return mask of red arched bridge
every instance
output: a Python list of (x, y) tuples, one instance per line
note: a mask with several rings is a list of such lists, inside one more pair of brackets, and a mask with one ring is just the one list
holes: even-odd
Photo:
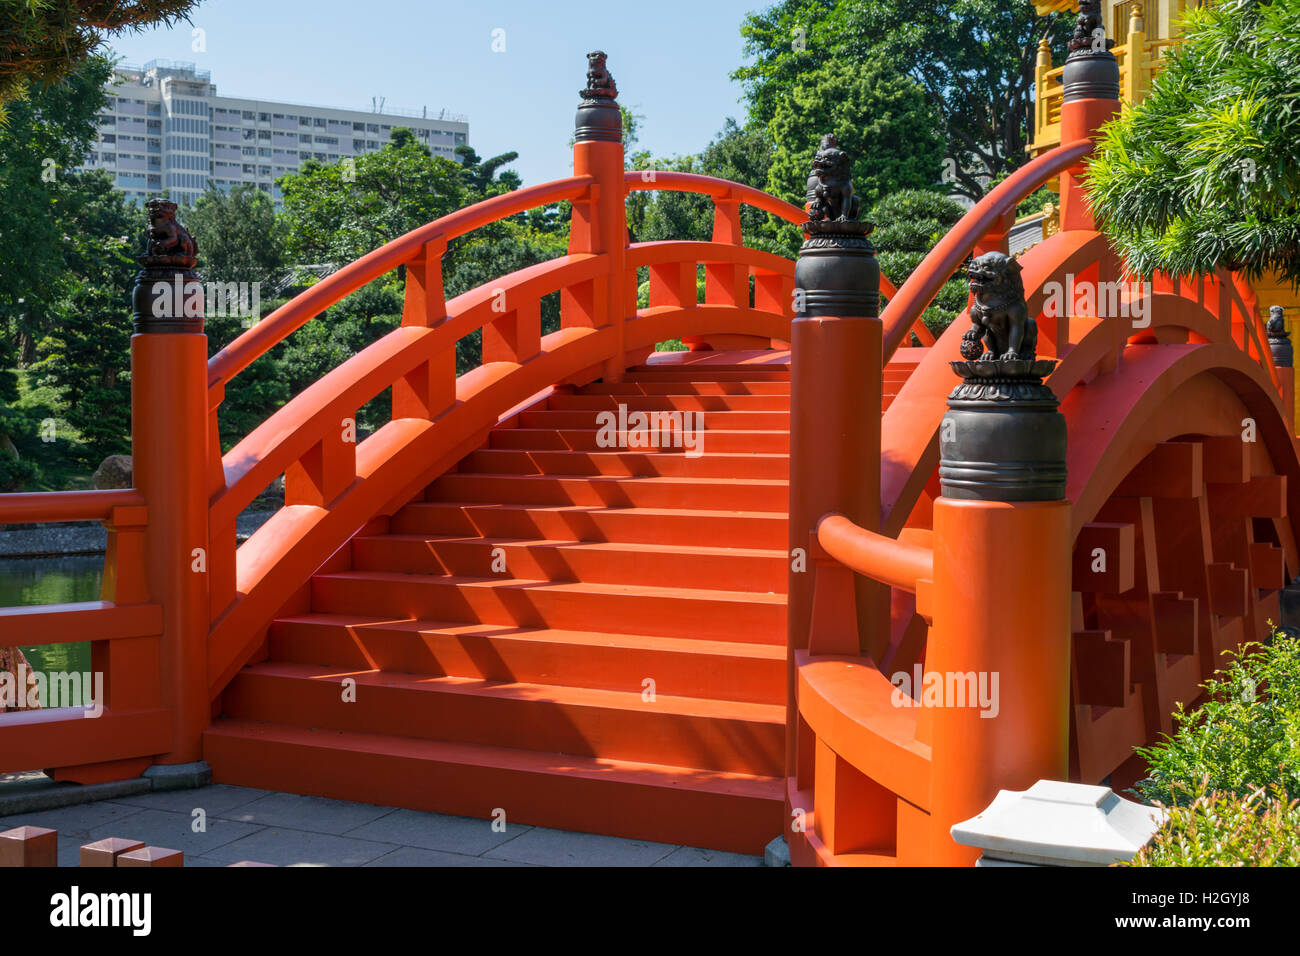
[[(488, 818), (500, 807), (513, 821), (750, 852), (784, 832), (796, 863), (971, 862), (946, 829), (983, 808), (999, 788), (1023, 789), (1040, 777), (1121, 783), (1140, 774), (1132, 749), (1168, 730), (1176, 702), (1191, 702), (1222, 652), (1278, 621), (1278, 592), (1300, 569), (1294, 522), (1300, 462), (1292, 428), (1291, 369), (1275, 366), (1250, 285), (1227, 272), (1122, 285), (1120, 317), (1085, 301), (1054, 307), (1052, 285), (1122, 283), (1123, 265), (1094, 226), (1078, 179), (1101, 122), (1119, 107), (1112, 97), (1066, 98), (1061, 146), (1032, 160), (973, 207), (898, 290), (882, 277), (880, 317), (794, 319), (795, 262), (743, 245), (741, 204), (802, 224), (809, 213), (745, 185), (685, 173), (626, 173), (612, 98), (595, 91), (579, 110), (573, 176), (496, 197), (420, 227), (329, 275), (208, 359), (200, 322), (144, 316), (132, 344), (134, 489), (0, 495), (0, 522), (102, 521), (109, 532), (101, 601), (0, 609), (0, 646), (91, 641), (93, 666), (106, 680), (102, 716), (56, 708), (0, 714), (0, 771), (43, 769), (59, 779), (92, 782), (137, 776), (151, 763), (209, 762), (216, 781)], [(1019, 201), (1049, 180), (1060, 179), (1062, 229), (1019, 258), (1028, 307), (1068, 433), (1063, 501), (949, 501), (939, 478), (941, 430), (968, 315), (934, 341), (920, 317), (942, 284), (972, 255), (1002, 249)], [(407, 275), (402, 325), (322, 377), (223, 454), (217, 437), (223, 402), (252, 362), (342, 298), (402, 265)], [(447, 300), (440, 263), (449, 241), (502, 218), (561, 200), (573, 204), (569, 253)], [(627, 242), (625, 197), (642, 188), (704, 193), (714, 204), (711, 241)], [(995, 675), (997, 699), (981, 710), (920, 706), (927, 673)], [(240, 545), (236, 516), (282, 475), (286, 505)], [(361, 406), (391, 387), (392, 419), (359, 442), (349, 426)], [(481, 329), (482, 365), (457, 377), (456, 342)], [(541, 335), (540, 300), (559, 292), (561, 329)], [(145, 269), (184, 272), (184, 250)], [(649, 277), (649, 304), (637, 307), (638, 276)], [(919, 679), (900, 704), (898, 674)], [(689, 351), (654, 352), (677, 337)]]

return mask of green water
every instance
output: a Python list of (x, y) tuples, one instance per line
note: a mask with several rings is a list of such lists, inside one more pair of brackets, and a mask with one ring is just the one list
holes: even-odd
[[(0, 607), (5, 607), (99, 600), (104, 558), (99, 555), (72, 556), (7, 559), (0, 559)], [(91, 671), (91, 654), (89, 641), (54, 645), (19, 645), (32, 667), (41, 672), (74, 672), (85, 673)]]

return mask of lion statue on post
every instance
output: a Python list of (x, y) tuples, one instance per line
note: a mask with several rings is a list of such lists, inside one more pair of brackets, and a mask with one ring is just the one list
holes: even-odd
[(962, 337), (961, 354), (965, 360), (1034, 359), (1036, 351), (1037, 326), (1028, 313), (1020, 265), (1015, 259), (1001, 252), (989, 252), (972, 260), (968, 267), (969, 285), (973, 300), (969, 310), (972, 326)]
[(808, 186), (808, 214), (812, 221), (837, 221), (856, 220), (860, 210), (860, 200), (854, 193), (851, 177), (851, 162), (847, 153), (837, 147), (835, 134), (825, 134), (813, 161), (813, 173)]

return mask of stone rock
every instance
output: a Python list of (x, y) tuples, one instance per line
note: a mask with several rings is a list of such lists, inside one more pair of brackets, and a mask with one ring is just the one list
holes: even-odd
[(103, 460), (92, 476), (92, 487), (96, 489), (119, 489), (132, 487), (132, 458), (128, 455), (110, 455)]
[(783, 836), (777, 836), (765, 847), (764, 858), (764, 865), (768, 867), (786, 867), (791, 866), (788, 844)]

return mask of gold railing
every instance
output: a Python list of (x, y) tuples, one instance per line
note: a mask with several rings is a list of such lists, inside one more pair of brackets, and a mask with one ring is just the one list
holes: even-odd
[[(1125, 103), (1136, 103), (1145, 96), (1152, 78), (1159, 70), (1165, 49), (1178, 42), (1177, 38), (1147, 38), (1142, 6), (1135, 4), (1130, 16), (1128, 35), (1125, 42), (1112, 48), (1120, 69), (1120, 100)], [(1034, 131), (1032, 143), (1026, 148), (1031, 156), (1036, 156), (1060, 144), (1060, 113), (1063, 94), (1062, 78), (1063, 66), (1052, 66), (1049, 42), (1044, 38), (1040, 42), (1036, 64), (1035, 86)]]

